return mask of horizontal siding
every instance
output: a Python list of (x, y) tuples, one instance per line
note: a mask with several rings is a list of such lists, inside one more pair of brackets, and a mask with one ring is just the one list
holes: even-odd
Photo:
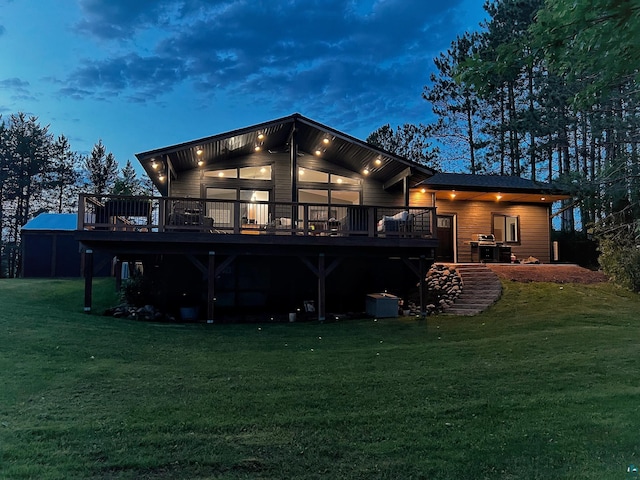
[[(259, 152), (245, 157), (226, 160), (219, 160), (213, 165), (208, 165), (207, 170), (215, 170), (245, 166), (272, 165), (273, 179), (274, 177), (272, 200), (276, 202), (288, 202), (292, 201), (291, 192), (291, 161), (289, 152), (280, 152), (271, 154), (267, 152)], [(313, 155), (306, 154), (298, 158), (298, 166), (308, 169), (314, 169), (349, 177), (362, 179), (362, 201), (364, 205), (395, 206), (400, 206), (404, 205), (402, 189), (398, 186), (390, 190), (384, 190), (382, 184), (353, 172), (344, 169)], [(223, 188), (226, 184), (233, 189), (242, 180), (229, 179), (229, 183), (225, 180), (220, 180), (209, 177), (202, 177), (199, 168), (189, 171), (181, 172), (178, 178), (172, 180), (170, 196), (183, 197), (201, 197), (202, 187), (213, 186)]]
[(549, 211), (547, 205), (516, 204), (489, 202), (477, 202), (437, 200), (437, 214), (455, 214), (457, 218), (457, 249), (459, 262), (471, 262), (470, 242), (474, 234), (492, 232), (492, 213), (519, 217), (520, 225), (520, 244), (509, 244), (517, 258), (522, 259), (532, 256), (537, 258), (544, 263), (550, 263), (550, 246)]

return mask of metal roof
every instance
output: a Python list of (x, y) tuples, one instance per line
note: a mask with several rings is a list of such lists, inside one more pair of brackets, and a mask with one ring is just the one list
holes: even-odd
[(291, 145), (292, 136), (295, 131), (299, 155), (319, 155), (327, 161), (352, 171), (362, 173), (367, 169), (369, 177), (383, 183), (402, 177), (408, 173), (412, 187), (435, 173), (432, 169), (378, 148), (346, 134), (296, 113), (289, 116), (216, 135), (162, 148), (136, 154), (136, 156), (161, 193), (167, 195), (167, 186), (158, 177), (158, 165), (166, 166), (171, 174), (176, 175), (180, 172), (198, 168), (198, 162), (202, 161), (207, 165), (213, 165), (218, 159), (227, 159), (251, 154), (258, 145), (262, 151), (277, 152), (288, 151)]
[(443, 189), (474, 190), (510, 192), (553, 193), (562, 194), (566, 193), (552, 184), (540, 182), (535, 182), (531, 180), (516, 176), (494, 175), (480, 175), (457, 173), (438, 173), (423, 181), (422, 185), (434, 190)]
[(58, 214), (58, 213), (42, 213), (31, 220), (24, 225), (20, 230), (77, 230), (78, 219), (77, 214), (73, 213)]

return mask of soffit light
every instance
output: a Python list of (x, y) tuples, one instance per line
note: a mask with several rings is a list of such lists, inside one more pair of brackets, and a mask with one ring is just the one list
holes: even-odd
[(203, 149), (201, 147), (197, 147), (196, 152), (197, 155), (199, 156), (203, 154)]
[(366, 168), (363, 170), (363, 174), (366, 175), (367, 175), (371, 172), (368, 171), (370, 170)]
[(265, 137), (266, 136), (262, 133), (258, 133), (257, 137), (259, 141), (260, 140), (263, 140)]
[(156, 159), (153, 159), (151, 165), (151, 167), (155, 170), (157, 170), (158, 166), (158, 163), (154, 160)]
[(496, 197), (497, 200), (501, 200), (502, 199), (502, 195), (501, 194), (497, 194)]
[(379, 158), (377, 158), (374, 163), (375, 163), (376, 166), (380, 166), (382, 162), (383, 161)]
[(544, 201), (546, 200), (546, 197), (540, 197), (542, 198), (539, 200)]

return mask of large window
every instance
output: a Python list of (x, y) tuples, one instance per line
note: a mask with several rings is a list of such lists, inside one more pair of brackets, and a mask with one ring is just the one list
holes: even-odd
[(361, 205), (361, 179), (300, 167), (298, 170), (298, 180), (299, 184), (298, 197), (299, 201), (305, 203), (334, 204), (347, 205)]
[(518, 216), (511, 216), (500, 214), (493, 214), (493, 232), (496, 242), (511, 243), (520, 243), (520, 224)]

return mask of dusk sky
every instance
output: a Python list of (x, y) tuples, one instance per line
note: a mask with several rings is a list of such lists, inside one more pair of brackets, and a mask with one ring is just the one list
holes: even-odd
[(420, 97), (433, 69), (433, 59), (464, 31), (477, 30), (485, 15), (481, 0), (51, 0), (0, 0), (0, 112), (4, 117), (21, 111), (35, 116), (56, 135), (67, 135), (74, 150), (86, 154), (99, 138), (123, 165), (129, 158), (136, 164), (135, 153), (220, 133), (285, 116), (296, 112), (363, 140), (384, 124), (425, 123), (430, 120), (430, 105)]

